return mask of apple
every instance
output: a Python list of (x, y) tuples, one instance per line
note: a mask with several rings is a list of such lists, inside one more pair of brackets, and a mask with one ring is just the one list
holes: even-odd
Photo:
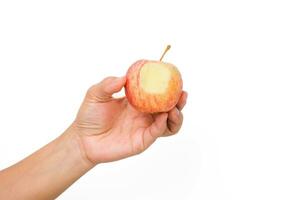
[(170, 46), (168, 45), (161, 58), (159, 61), (149, 60), (142, 59), (137, 61), (131, 65), (127, 72), (126, 77), (125, 93), (128, 100), (131, 105), (136, 109), (142, 112), (147, 113), (151, 113), (166, 112), (171, 110), (177, 103), (180, 97), (182, 92), (182, 88), (183, 84), (180, 72), (174, 65), (170, 63), (162, 62), (162, 59), (167, 51), (170, 49)]

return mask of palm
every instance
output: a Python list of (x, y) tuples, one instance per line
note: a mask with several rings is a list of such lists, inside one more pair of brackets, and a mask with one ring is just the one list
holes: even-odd
[[(125, 97), (117, 99), (110, 97), (112, 96), (101, 97), (97, 96), (93, 90), (88, 93), (87, 97), (81, 107), (76, 120), (76, 124), (79, 129), (81, 139), (85, 152), (90, 160), (95, 163), (113, 161), (137, 154), (143, 151), (153, 143), (157, 137), (161, 136), (164, 134), (171, 135), (178, 131), (180, 127), (182, 119), (176, 125), (174, 130), (172, 132), (172, 126), (167, 126), (167, 121), (168, 113), (154, 114), (150, 114), (142, 113), (136, 110), (130, 105)], [(170, 111), (169, 115), (174, 119), (175, 114)], [(119, 87), (116, 91), (120, 90)]]
[[(100, 160), (104, 162), (107, 160), (115, 160), (133, 155), (141, 152), (154, 142), (155, 138), (145, 137), (145, 133), (154, 120), (151, 114), (145, 114), (137, 111), (129, 105), (126, 98), (121, 99), (114, 99), (108, 102), (102, 103), (88, 103), (88, 105), (83, 105), (89, 108), (84, 114), (84, 118), (80, 118), (80, 124), (85, 127), (82, 137), (83, 144), (88, 152), (92, 154), (93, 160)], [(106, 158), (108, 154), (110, 158)]]

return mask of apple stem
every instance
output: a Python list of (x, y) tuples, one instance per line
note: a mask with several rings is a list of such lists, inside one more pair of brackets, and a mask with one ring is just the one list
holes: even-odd
[(162, 60), (167, 52), (171, 47), (171, 45), (167, 45), (167, 46), (164, 51), (159, 61), (163, 61)]

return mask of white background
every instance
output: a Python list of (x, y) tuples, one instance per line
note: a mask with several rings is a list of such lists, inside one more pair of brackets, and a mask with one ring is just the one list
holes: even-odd
[(185, 90), (189, 92), (188, 103), (184, 111), (185, 120), (181, 132), (173, 137), (160, 139), (151, 148), (141, 155), (117, 162), (100, 165), (83, 177), (64, 193), (59, 199), (103, 199), (110, 200), (129, 199), (133, 200), (174, 199), (202, 200), (219, 199), (249, 200), (258, 199), (300, 199), (300, 70), (300, 7), (298, 1), (279, 0), (223, 1), (219, 0), (199, 1), (139, 1), (63, 1), (28, 1), (0, 0), (0, 168), (4, 168), (25, 157), (61, 134), (74, 118), (87, 88), (108, 75), (124, 75), (128, 67), (139, 58), (158, 59), (166, 44), (172, 44), (172, 50), (166, 55), (165, 60), (178, 66), (183, 76)]

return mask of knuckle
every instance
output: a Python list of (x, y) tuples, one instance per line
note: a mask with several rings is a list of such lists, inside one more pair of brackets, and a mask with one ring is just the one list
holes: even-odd
[(86, 96), (92, 96), (94, 92), (95, 88), (95, 85), (91, 85), (93, 86), (90, 86), (86, 92)]

